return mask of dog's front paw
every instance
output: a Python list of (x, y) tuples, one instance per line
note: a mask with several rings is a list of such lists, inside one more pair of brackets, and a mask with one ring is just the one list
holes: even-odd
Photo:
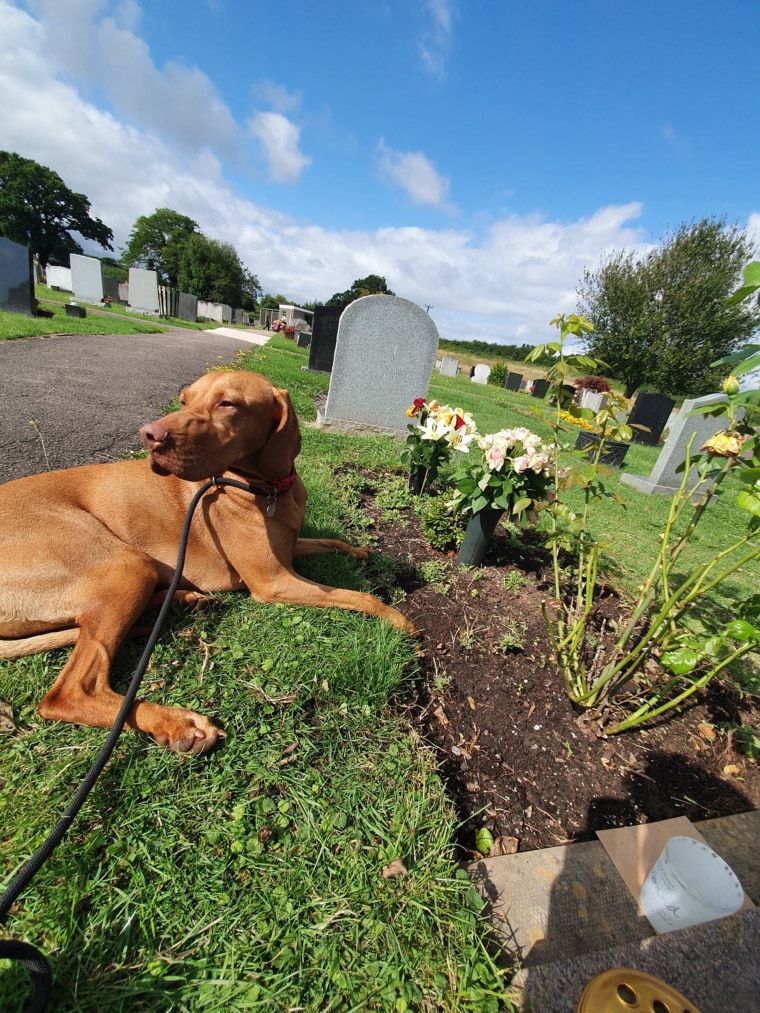
[(226, 737), (226, 733), (211, 723), (207, 718), (194, 712), (178, 708), (172, 708), (171, 721), (168, 727), (154, 736), (159, 744), (180, 753), (202, 754), (214, 748), (220, 741)]

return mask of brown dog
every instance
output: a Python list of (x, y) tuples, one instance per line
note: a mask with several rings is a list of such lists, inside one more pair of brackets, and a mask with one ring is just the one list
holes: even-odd
[[(204, 479), (226, 477), (252, 484), (256, 494), (223, 485), (210, 490), (199, 503), (193, 519), (179, 598), (193, 601), (206, 592), (248, 589), (256, 601), (360, 610), (413, 633), (413, 626), (397, 611), (368, 594), (320, 585), (295, 574), (292, 558), (340, 551), (364, 560), (368, 551), (338, 540), (299, 538), (305, 512), (306, 492), (293, 467), (302, 439), (288, 394), (257, 373), (211, 372), (182, 391), (182, 409), (140, 430), (150, 459), (86, 466), (18, 479), (0, 488), (0, 658), (12, 658), (73, 644), (71, 657), (38, 707), (41, 717), (106, 727), (112, 725), (123, 699), (109, 686), (110, 667), (116, 650), (145, 609), (163, 599), (173, 574), (181, 529), (188, 504)], [(136, 701), (126, 725), (151, 734), (157, 742), (180, 751), (203, 752), (225, 734), (204, 717), (189, 710)]]

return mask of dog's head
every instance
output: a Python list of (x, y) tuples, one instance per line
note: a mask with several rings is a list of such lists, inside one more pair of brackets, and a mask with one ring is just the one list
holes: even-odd
[(197, 481), (220, 475), (231, 468), (252, 478), (276, 481), (289, 475), (301, 444), (300, 430), (288, 393), (258, 374), (246, 371), (209, 372), (183, 390), (180, 396), (182, 409), (140, 429), (140, 437), (149, 454), (151, 469), (160, 474), (173, 474), (182, 479)]

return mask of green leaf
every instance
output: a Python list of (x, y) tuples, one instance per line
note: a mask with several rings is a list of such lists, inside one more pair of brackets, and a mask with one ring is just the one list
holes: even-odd
[(521, 497), (514, 504), (511, 512), (514, 514), (518, 514), (530, 507), (532, 503), (532, 499), (525, 497)]
[(747, 512), (756, 516), (760, 517), (760, 493), (748, 490), (742, 490), (737, 494), (736, 502), (739, 507)]
[(744, 643), (751, 641), (760, 639), (760, 632), (747, 621), (739, 619), (733, 621), (726, 626), (724, 631), (725, 635)]
[(699, 661), (700, 655), (697, 651), (689, 647), (682, 647), (674, 650), (663, 652), (661, 659), (661, 664), (676, 675), (686, 674), (694, 669)]
[(558, 354), (561, 350), (561, 344), (558, 342), (550, 342), (545, 346), (548, 352), (552, 354)]

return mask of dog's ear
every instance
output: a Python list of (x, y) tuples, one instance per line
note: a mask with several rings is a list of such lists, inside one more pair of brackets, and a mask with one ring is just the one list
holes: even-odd
[(293, 463), (301, 448), (301, 436), (298, 420), (287, 391), (276, 387), (273, 392), (274, 398), (274, 429), (271, 436), (258, 455), (259, 468), (263, 476), (272, 482), (288, 476), (292, 469)]

